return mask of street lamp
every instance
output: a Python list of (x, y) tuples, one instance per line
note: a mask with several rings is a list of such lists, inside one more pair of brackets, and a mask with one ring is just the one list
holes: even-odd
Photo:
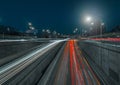
[(101, 33), (101, 37), (102, 39), (102, 35), (104, 23), (102, 22), (100, 25)]
[(28, 22), (29, 29), (34, 30), (35, 30), (35, 26), (34, 28), (31, 22)]
[(47, 33), (51, 33), (49, 29), (46, 30)]
[(76, 28), (75, 31), (78, 31), (78, 28)]
[(94, 22), (92, 22), (91, 24), (93, 27), (94, 23)]
[(91, 22), (92, 21), (92, 17), (88, 16), (87, 16), (85, 20), (87, 21), (85, 22)]
[(31, 22), (28, 22), (29, 31), (30, 29), (31, 31), (36, 38), (36, 30), (34, 26), (33, 26)]
[(73, 33), (75, 34), (76, 32), (74, 29)]
[(29, 24), (27, 25), (32, 26), (32, 23), (30, 22), (27, 23)]
[[(88, 24), (88, 27), (91, 26), (95, 25), (94, 24), (93, 19), (94, 18), (90, 16), (86, 16), (84, 19), (86, 24)], [(83, 31), (82, 30), (81, 28), (81, 35)]]
[(60, 33), (58, 33), (58, 36), (60, 36)]
[(35, 30), (35, 28), (34, 27), (30, 27), (31, 30)]
[(102, 21), (101, 25), (104, 26), (104, 23)]
[(43, 29), (42, 32), (45, 32), (45, 29)]

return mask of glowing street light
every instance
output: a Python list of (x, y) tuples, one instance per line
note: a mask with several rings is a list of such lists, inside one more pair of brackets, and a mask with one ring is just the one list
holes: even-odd
[(94, 23), (94, 22), (92, 22), (91, 24), (93, 27)]
[(46, 30), (47, 33), (51, 33), (49, 29)]
[(30, 26), (33, 24), (30, 22), (27, 24)]
[(74, 33), (76, 33), (75, 29), (73, 32)]
[(35, 30), (35, 27), (33, 27), (31, 22), (28, 22), (29, 29), (31, 30)]
[(30, 27), (31, 30), (35, 30), (35, 28), (34, 27)]
[(78, 31), (78, 28), (76, 28), (75, 31)]
[(53, 31), (53, 34), (56, 35), (58, 33), (55, 31)]
[(58, 37), (60, 34), (61, 33), (58, 33)]
[(100, 27), (101, 31), (101, 37), (102, 39), (103, 27), (105, 23), (102, 22)]
[(88, 16), (86, 18), (86, 22), (91, 22), (92, 21), (92, 17)]
[(45, 29), (43, 29), (42, 32), (45, 32)]
[(101, 25), (104, 26), (104, 23), (102, 21)]

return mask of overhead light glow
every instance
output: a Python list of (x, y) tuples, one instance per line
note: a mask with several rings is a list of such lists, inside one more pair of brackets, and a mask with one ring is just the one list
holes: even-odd
[(86, 19), (87, 22), (89, 22), (93, 19), (89, 16), (87, 16)]

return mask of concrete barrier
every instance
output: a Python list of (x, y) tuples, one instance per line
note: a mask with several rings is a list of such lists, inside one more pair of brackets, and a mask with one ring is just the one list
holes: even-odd
[(85, 41), (81, 41), (79, 44), (81, 48), (85, 51), (92, 60), (107, 74), (108, 78), (109, 77), (114, 81), (115, 81), (117, 85), (120, 85), (120, 45), (116, 45), (105, 43), (98, 42), (94, 41), (86, 40)]

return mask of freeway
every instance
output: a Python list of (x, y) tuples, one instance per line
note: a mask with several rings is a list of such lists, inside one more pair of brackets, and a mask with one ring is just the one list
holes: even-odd
[(1, 38), (0, 43), (0, 56), (1, 54), (0, 59), (0, 66), (1, 66), (9, 62), (11, 62), (11, 61), (16, 59), (28, 53), (29, 53), (34, 50), (42, 46), (43, 46), (48, 43), (56, 41), (53, 39), (49, 39), (41, 38), (39, 39), (15, 39), (9, 40), (11, 39), (6, 39), (2, 40)]
[(60, 57), (58, 55), (58, 59), (56, 56), (56, 58), (53, 62), (49, 67), (46, 72), (43, 76), (41, 80), (39, 81), (38, 85), (101, 85), (99, 79), (98, 79), (93, 71), (87, 61), (83, 56), (82, 53), (77, 44), (77, 41), (75, 40), (69, 40), (66, 44), (64, 48), (63, 52)]
[(36, 41), (22, 40), (0, 40), (0, 56), (1, 54), (0, 59), (0, 66), (4, 65), (4, 64), (9, 62), (15, 59), (19, 58), (19, 57), (24, 55), (37, 48), (46, 43), (49, 43), (47, 42), (43, 42), (45, 43), (37, 41), (35, 42)]
[[(57, 49), (53, 51), (56, 51), (58, 51), (56, 50), (60, 47), (59, 43), (64, 42), (64, 40), (56, 40), (56, 41), (48, 43), (49, 44), (44, 45), (41, 47), (40, 47), (28, 54), (23, 56), (23, 57), (18, 58), (14, 60), (13, 61), (1, 66), (0, 69), (0, 84), (6, 84), (4, 85), (9, 84), (11, 83), (11, 85), (14, 81), (14, 84), (13, 85), (16, 83), (18, 83), (20, 81), (21, 77), (23, 77), (22, 80), (24, 80), (25, 74), (24, 76), (22, 75), (17, 76), (17, 74), (20, 74), (23, 69), (24, 69), (25, 71), (25, 72), (23, 72), (21, 73), (26, 73), (31, 72), (32, 69), (33, 69), (33, 64), (34, 65), (36, 65), (31, 63), (38, 62), (37, 63), (39, 62), (37, 61), (38, 59), (40, 63), (40, 60), (42, 65), (43, 65), (43, 62), (46, 64), (40, 68), (42, 69), (43, 71), (50, 62), (53, 57), (54, 57), (53, 54), (50, 58), (50, 54), (49, 51), (54, 54), (52, 49), (54, 49), (52, 48)], [(47, 58), (44, 56), (42, 56), (48, 52), (49, 54), (47, 57), (49, 58)], [(29, 64), (30, 66), (30, 68), (31, 70), (27, 71), (25, 69), (25, 68), (29, 67)], [(45, 63), (44, 60), (42, 61), (42, 59), (44, 59), (47, 61)], [(13, 80), (18, 79), (15, 81)], [(13, 78), (16, 77), (15, 79)], [(47, 63), (48, 61), (49, 63)], [(32, 64), (31, 66), (30, 64)]]
[[(40, 43), (28, 48), (29, 49), (34, 47), (36, 48), (27, 53), (20, 56), (13, 60), (3, 64), (0, 67), (0, 85), (2, 84), (3, 85), (112, 85), (110, 84), (105, 84), (104, 81), (102, 81), (101, 77), (98, 76), (95, 71), (96, 67), (91, 67), (92, 64), (94, 66), (85, 56), (83, 52), (79, 46), (78, 47), (78, 43), (79, 41), (75, 39), (62, 39), (52, 40), (48, 39), (50, 40), (44, 40), (45, 43), (46, 41), (48, 42), (43, 44), (43, 40), (41, 45), (41, 40), (29, 40), (20, 42), (18, 42), (22, 44), (19, 45), (26, 45), (23, 43), (27, 42), (28, 45), (28, 42), (35, 44), (35, 42)], [(15, 42), (7, 41), (10, 43), (15, 43), (19, 41), (13, 41)], [(17, 47), (23, 47), (21, 46), (17, 45), (19, 46)], [(3, 43), (3, 42), (4, 41), (0, 42)], [(25, 48), (24, 52), (26, 50)], [(6, 57), (9, 58), (9, 56)], [(1, 57), (0, 61), (2, 59)], [(8, 47), (10, 46), (9, 44)], [(17, 49), (19, 48), (14, 48)]]

